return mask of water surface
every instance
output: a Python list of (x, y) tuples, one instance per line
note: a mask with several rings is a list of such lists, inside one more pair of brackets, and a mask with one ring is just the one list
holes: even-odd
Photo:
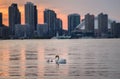
[[(77, 39), (59, 40), (53, 39), (55, 40), (1, 40), (0, 43), (0, 79), (120, 79), (120, 39)], [(47, 63), (46, 61), (49, 59), (54, 59), (56, 54), (63, 58), (67, 60), (67, 63), (65, 64), (59, 64), (59, 65), (53, 62), (54, 63)]]

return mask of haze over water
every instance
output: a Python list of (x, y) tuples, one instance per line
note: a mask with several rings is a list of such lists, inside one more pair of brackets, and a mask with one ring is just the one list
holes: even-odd
[[(0, 41), (0, 79), (120, 79), (120, 39), (80, 39), (62, 40), (53, 39), (49, 40), (6, 40)], [(59, 65), (53, 62), (54, 63), (47, 63), (46, 61), (49, 59), (54, 59), (56, 54), (57, 54), (61, 57), (59, 58), (64, 58), (68, 61), (67, 62), (66, 64), (59, 64)]]

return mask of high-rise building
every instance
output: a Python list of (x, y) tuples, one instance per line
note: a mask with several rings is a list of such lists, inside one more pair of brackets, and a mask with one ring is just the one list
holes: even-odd
[(100, 13), (98, 16), (98, 24), (99, 36), (103, 36), (102, 37), (106, 35), (108, 32), (108, 15), (106, 14)]
[(78, 14), (71, 14), (69, 15), (68, 16), (68, 32), (70, 36), (71, 34), (71, 33), (76, 27), (76, 26), (80, 24), (80, 15)]
[(38, 15), (37, 6), (35, 4), (34, 9), (34, 18), (35, 30), (37, 30), (38, 18), (37, 19)]
[(2, 27), (2, 13), (0, 13), (0, 27)]
[(85, 15), (85, 32), (88, 33), (94, 34), (94, 15), (90, 15), (89, 13)]
[(48, 24), (46, 23), (44, 24), (37, 24), (37, 33), (38, 37), (44, 37), (42, 38), (48, 37), (48, 33), (47, 35), (48, 31)]
[(8, 38), (8, 27), (3, 25), (0, 27), (0, 40), (1, 38), (4, 39)]
[(115, 21), (111, 23), (111, 36), (116, 38), (120, 37), (120, 23), (116, 23)]
[(12, 3), (10, 7), (9, 5), (9, 26), (10, 32), (10, 36), (14, 36), (15, 34), (15, 24), (20, 24), (21, 22), (21, 13), (20, 13), (16, 3), (13, 3), (13, 5)]
[(35, 5), (31, 2), (27, 2), (25, 5), (25, 24), (29, 24), (31, 28), (31, 36), (33, 36), (35, 29), (36, 31), (37, 19), (37, 10)]
[(56, 21), (56, 28), (57, 32), (61, 37), (63, 29), (62, 28), (62, 20), (59, 18), (57, 18)]
[(29, 24), (20, 25), (22, 24), (16, 24), (15, 27), (15, 38), (31, 38), (31, 37), (30, 29), (31, 31), (30, 26)]
[(15, 38), (24, 38), (25, 30), (25, 26), (20, 24), (16, 24), (15, 27)]
[(51, 36), (55, 36), (56, 34), (56, 14), (53, 10), (47, 9), (45, 9), (44, 14), (44, 23), (47, 23), (48, 25), (48, 34), (51, 38)]
[(25, 38), (29, 39), (27, 38), (31, 38), (32, 34), (31, 33), (31, 26), (28, 24), (23, 25), (25, 28), (25, 36), (24, 34)]

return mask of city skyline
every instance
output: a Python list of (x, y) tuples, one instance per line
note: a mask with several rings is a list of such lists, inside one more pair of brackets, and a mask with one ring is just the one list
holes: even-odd
[[(26, 4), (24, 4), (24, 13), (25, 13), (24, 17), (25, 23), (23, 24), (21, 24), (21, 12), (19, 11), (18, 4), (16, 3), (12, 3), (8, 8), (8, 14), (9, 24), (7, 28), (3, 23), (2, 25), (2, 12), (0, 15), (0, 25), (1, 23), (0, 32), (0, 38), (18, 39), (23, 39), (44, 38), (49, 39), (55, 37), (62, 36), (62, 35), (66, 37), (67, 35), (71, 37), (69, 38), (78, 38), (85, 37), (109, 38), (119, 38), (120, 36), (120, 30), (119, 32), (120, 27), (120, 23), (115, 20), (109, 19), (108, 14), (100, 13), (96, 16), (94, 14), (86, 13), (88, 14), (84, 15), (84, 19), (83, 17), (81, 21), (81, 17), (80, 14), (76, 13), (74, 13), (67, 15), (68, 19), (67, 18), (68, 27), (67, 25), (68, 30), (64, 30), (63, 26), (63, 22), (62, 19), (57, 16), (58, 14), (52, 9), (44, 9), (43, 14), (45, 14), (41, 17), (44, 17), (44, 23), (38, 23), (38, 15), (37, 17), (38, 12), (37, 5), (31, 2), (26, 2)], [(96, 24), (95, 26), (96, 22), (98, 24), (98, 28), (96, 29), (95, 30)], [(84, 28), (84, 29), (81, 28), (85, 27)], [(115, 21), (114, 23), (112, 22)], [(110, 24), (113, 23), (112, 25)], [(108, 26), (109, 25), (111, 26)], [(26, 27), (23, 27), (24, 26)]]
[(33, 4), (37, 5), (38, 13), (38, 24), (43, 23), (44, 23), (43, 20), (44, 20), (43, 17), (43, 10), (44, 12), (45, 8), (48, 8), (54, 10), (57, 14), (58, 18), (61, 18), (63, 21), (63, 28), (66, 29), (67, 29), (68, 25), (67, 22), (67, 18), (68, 14), (75, 13), (81, 14), (80, 15), (83, 20), (84, 15), (88, 13), (91, 13), (95, 15), (96, 16), (100, 13), (102, 12), (107, 14), (109, 15), (111, 19), (115, 20), (120, 21), (120, 16), (119, 5), (120, 1), (119, 0), (113, 1), (115, 0), (109, 0), (109, 3), (108, 0), (104, 1), (105, 0), (94, 0), (90, 1), (86, 0), (78, 1), (69, 0), (68, 2), (68, 0), (62, 1), (50, 0), (51, 1), (43, 0), (40, 1), (36, 0), (23, 0), (19, 1), (13, 0), (9, 1), (9, 0), (4, 1), (0, 1), (1, 4), (0, 5), (1, 9), (0, 7), (0, 12), (4, 13), (3, 14), (3, 24), (8, 25), (8, 6), (10, 6), (13, 2), (18, 4), (18, 7), (20, 11), (22, 16), (21, 15), (22, 19), (22, 24), (24, 24), (25, 23), (24, 16), (25, 18), (24, 13), (24, 4), (29, 1), (35, 3)]

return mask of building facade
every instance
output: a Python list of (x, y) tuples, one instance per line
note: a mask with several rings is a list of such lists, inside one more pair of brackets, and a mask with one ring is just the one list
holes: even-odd
[(6, 26), (2, 25), (0, 28), (0, 39), (8, 39), (8, 34), (9, 28)]
[(15, 27), (15, 38), (19, 39), (20, 38), (24, 38), (28, 39), (31, 38), (31, 34), (30, 29), (31, 31), (30, 26), (29, 24), (25, 24), (21, 25), (22, 24), (16, 24)]
[(34, 24), (35, 28), (34, 30), (37, 30), (38, 18), (37, 19), (38, 15), (38, 12), (36, 4), (34, 7), (34, 22), (35, 26)]
[(14, 37), (15, 33), (15, 24), (21, 24), (21, 14), (16, 3), (13, 3), (13, 5), (12, 3), (10, 7), (9, 5), (9, 12), (8, 10), (9, 16), (9, 28), (10, 32), (8, 33), (10, 33), (10, 37)]
[(100, 13), (98, 16), (98, 24), (99, 36), (103, 37), (107, 35), (108, 31), (108, 15), (106, 14)]
[(62, 25), (62, 20), (59, 18), (57, 18), (56, 21), (56, 28), (57, 32), (60, 36), (64, 33), (61, 32), (63, 32)]
[(78, 14), (72, 14), (68, 15), (68, 33), (70, 36), (72, 32), (76, 27), (76, 26), (80, 24), (80, 15)]
[(0, 13), (0, 27), (2, 27), (2, 13)]
[(30, 29), (31, 29), (30, 31), (31, 33), (32, 38), (34, 34), (35, 29), (36, 31), (37, 19), (37, 10), (36, 6), (32, 3), (31, 2), (27, 2), (25, 5), (25, 24), (29, 24), (30, 25)]
[(24, 38), (25, 30), (25, 29), (24, 25), (18, 24), (16, 24), (15, 27), (15, 38)]
[(114, 38), (120, 38), (120, 23), (116, 23), (115, 21), (111, 23), (111, 36)]
[(89, 13), (85, 15), (85, 32), (88, 34), (92, 34), (93, 36), (94, 32), (94, 15), (90, 15)]
[(37, 36), (41, 38), (49, 37), (48, 36), (48, 24), (46, 23), (44, 24), (37, 24)]
[(48, 25), (48, 34), (51, 38), (52, 37), (56, 35), (56, 14), (53, 10), (47, 9), (45, 9), (44, 12), (44, 23), (47, 23)]

